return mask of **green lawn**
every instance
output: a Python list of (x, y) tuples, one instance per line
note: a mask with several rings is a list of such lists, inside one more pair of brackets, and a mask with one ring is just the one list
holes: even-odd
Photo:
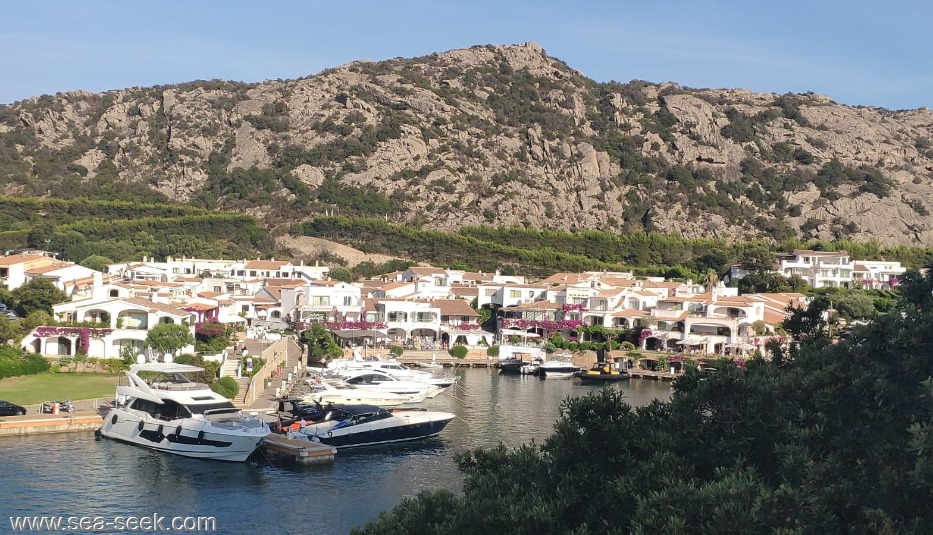
[(72, 373), (45, 373), (0, 379), (0, 399), (21, 405), (29, 405), (41, 403), (45, 401), (78, 400), (105, 397), (114, 398), (117, 381), (120, 375)]

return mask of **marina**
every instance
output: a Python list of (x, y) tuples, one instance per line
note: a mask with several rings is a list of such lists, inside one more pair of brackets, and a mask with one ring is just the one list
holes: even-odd
[[(563, 400), (596, 391), (601, 387), (585, 385), (577, 381), (544, 381), (532, 376), (502, 376), (494, 369), (456, 368), (459, 379), (452, 391), (420, 404), (428, 410), (450, 412), (457, 416), (436, 436), (417, 441), (340, 450), (332, 460), (305, 463), (282, 459), (266, 446), (245, 464), (186, 458), (109, 440), (95, 440), (91, 431), (61, 435), (12, 436), (0, 439), (0, 454), (6, 461), (0, 470), (5, 484), (0, 489), (0, 501), (17, 504), (13, 515), (66, 514), (70, 511), (86, 511), (104, 515), (150, 513), (187, 515), (197, 511), (217, 516), (219, 532), (266, 532), (274, 524), (276, 532), (295, 533), (309, 530), (305, 515), (267, 515), (262, 511), (327, 511), (327, 515), (315, 515), (313, 533), (347, 533), (395, 506), (402, 498), (429, 489), (461, 490), (462, 478), (453, 456), (474, 448), (489, 448), (501, 443), (512, 448), (534, 440), (539, 444), (551, 434)], [(657, 399), (668, 399), (671, 391), (667, 382), (631, 381), (611, 386), (624, 392), (629, 403), (638, 407)]]

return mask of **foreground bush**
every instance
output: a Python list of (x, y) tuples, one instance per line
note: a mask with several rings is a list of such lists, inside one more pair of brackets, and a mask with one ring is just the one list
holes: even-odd
[(458, 359), (464, 359), (468, 353), (468, 347), (460, 345), (455, 345), (449, 349), (449, 354), (454, 357)]

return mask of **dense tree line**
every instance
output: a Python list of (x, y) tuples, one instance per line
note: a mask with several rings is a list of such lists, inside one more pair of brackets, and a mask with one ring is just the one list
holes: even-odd
[[(547, 276), (557, 271), (628, 270), (640, 275), (661, 275), (673, 278), (697, 278), (711, 270), (722, 276), (735, 264), (743, 264), (750, 270), (763, 272), (771, 268), (775, 252), (806, 248), (821, 250), (846, 249), (852, 258), (868, 260), (882, 258), (901, 261), (913, 268), (933, 260), (933, 248), (900, 246), (884, 248), (874, 242), (862, 244), (848, 241), (830, 243), (789, 240), (775, 244), (759, 241), (730, 244), (723, 240), (686, 238), (654, 232), (615, 234), (605, 231), (574, 232), (528, 229), (521, 227), (465, 227), (454, 233), (420, 229), (390, 224), (379, 218), (320, 217), (295, 228), (302, 234), (350, 243), (364, 251), (400, 255), (443, 266), (457, 265), (466, 269), (489, 271), (498, 269), (536, 276)], [(802, 281), (763, 273), (746, 281), (746, 291), (800, 291), (803, 287)]]
[(66, 260), (82, 262), (92, 256), (105, 257), (113, 261), (138, 259), (144, 256), (181, 256), (227, 258), (244, 258), (271, 254), (274, 250), (274, 244), (267, 230), (261, 227), (253, 216), (241, 214), (221, 213), (185, 205), (81, 199), (28, 198), (0, 197), (0, 228), (11, 229), (0, 233), (0, 249), (36, 248), (57, 252)]
[(628, 405), (620, 392), (609, 389), (564, 403), (552, 435), (540, 445), (471, 451), (456, 458), (465, 477), (462, 495), (443, 490), (421, 492), (358, 531), (366, 534), (394, 533), (929, 533), (933, 478), (933, 278), (910, 271), (895, 309), (833, 344), (828, 335), (823, 298), (807, 311), (798, 310), (784, 326), (795, 337), (788, 347), (772, 346), (773, 360), (753, 359), (742, 368), (720, 361), (717, 374), (702, 374), (692, 369), (674, 383), (673, 399), (635, 409)]

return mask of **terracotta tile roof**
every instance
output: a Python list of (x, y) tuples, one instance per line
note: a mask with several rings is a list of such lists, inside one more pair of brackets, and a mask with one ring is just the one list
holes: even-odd
[(23, 263), (35, 262), (37, 261), (46, 260), (49, 262), (56, 262), (56, 260), (48, 256), (42, 255), (18, 254), (11, 255), (0, 257), (0, 267), (7, 267)]
[(437, 300), (431, 301), (432, 305), (440, 309), (441, 315), (448, 316), (465, 316), (478, 317), (479, 315), (465, 300), (459, 299), (441, 299)]
[(610, 289), (606, 290), (602, 290), (597, 293), (595, 297), (614, 297), (619, 295), (625, 290), (621, 289)]
[(763, 321), (769, 324), (774, 324), (781, 323), (787, 316), (787, 314), (770, 308), (765, 308), (763, 315)]
[(466, 281), (492, 281), (494, 276), (492, 273), (486, 273), (464, 272), (462, 279)]
[(643, 288), (657, 288), (676, 289), (683, 285), (683, 283), (667, 281), (661, 282), (644, 281), (642, 285)]
[(51, 273), (71, 266), (75, 264), (66, 264), (60, 263), (56, 264), (26, 269), (25, 273), (32, 275), (41, 275)]
[(177, 282), (200, 282), (203, 280), (199, 277), (191, 276), (187, 276), (183, 277), (179, 277), (175, 278), (176, 283)]
[(385, 290), (391, 290), (411, 285), (411, 282), (392, 282), (381, 286), (380, 289)]
[(300, 279), (296, 279), (280, 277), (273, 278), (268, 278), (264, 279), (266, 287), (282, 287), (303, 286), (306, 281)]
[(189, 313), (176, 306), (162, 303), (156, 303), (147, 299), (137, 298), (123, 298), (122, 301), (133, 304), (152, 311), (158, 311), (180, 317), (186, 317), (190, 315)]
[(218, 297), (225, 294), (224, 293), (220, 292), (218, 292), (204, 291), (199, 293), (198, 292), (198, 296), (206, 298), (213, 298)]
[(623, 288), (626, 287), (632, 287), (636, 285), (637, 281), (634, 279), (615, 277), (607, 277), (599, 279), (601, 280), (599, 281), (605, 285)]
[(563, 273), (557, 273), (539, 282), (541, 284), (575, 284), (579, 282), (583, 279), (579, 273), (561, 272)]
[(463, 297), (477, 297), (479, 289), (478, 287), (455, 286), (450, 288), (450, 293), (455, 295)]
[(408, 267), (408, 270), (417, 275), (434, 275), (436, 274), (445, 275), (446, 271), (443, 269), (431, 267), (413, 267)]
[(189, 303), (184, 307), (187, 309), (202, 311), (212, 310), (218, 307), (216, 306), (203, 303)]
[(286, 261), (258, 260), (253, 260), (247, 262), (244, 266), (245, 269), (256, 270), (278, 270), (282, 267), (290, 263)]
[(281, 301), (281, 288), (277, 287), (267, 287), (262, 290), (273, 296), (277, 301)]

